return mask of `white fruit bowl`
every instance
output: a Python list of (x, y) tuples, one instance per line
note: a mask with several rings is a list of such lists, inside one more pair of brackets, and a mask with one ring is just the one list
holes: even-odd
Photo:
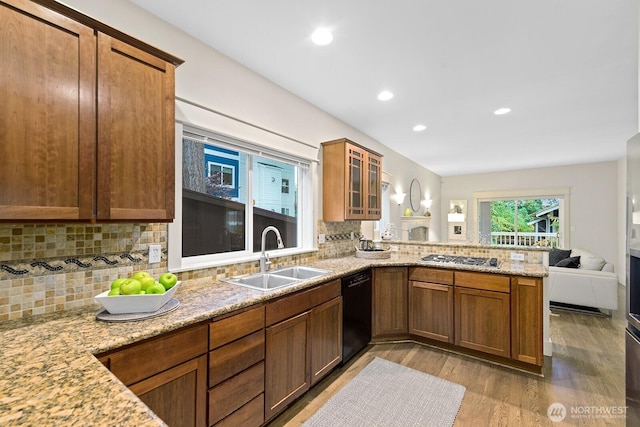
[(109, 313), (114, 314), (144, 313), (149, 312), (155, 312), (171, 300), (182, 281), (178, 281), (175, 285), (163, 294), (124, 295), (108, 296), (109, 291), (106, 291), (94, 297), (95, 301), (103, 306)]

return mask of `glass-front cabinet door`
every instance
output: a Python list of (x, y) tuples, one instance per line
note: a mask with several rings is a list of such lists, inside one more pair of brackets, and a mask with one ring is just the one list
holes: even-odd
[(347, 158), (348, 164), (347, 195), (348, 199), (347, 204), (347, 217), (352, 219), (365, 218), (366, 214), (365, 207), (365, 193), (364, 195), (365, 172), (367, 153), (363, 150), (357, 147), (347, 144), (348, 149)]
[(367, 213), (367, 219), (379, 219), (381, 216), (381, 159), (379, 156), (369, 153), (367, 157), (367, 196), (368, 200)]

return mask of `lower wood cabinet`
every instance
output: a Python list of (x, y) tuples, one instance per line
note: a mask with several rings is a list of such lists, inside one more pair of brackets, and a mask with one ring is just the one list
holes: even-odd
[(392, 338), (407, 337), (409, 332), (408, 327), (408, 271), (407, 267), (382, 267), (373, 269), (372, 310), (373, 315), (372, 324), (372, 338), (380, 338), (388, 337)]
[(269, 419), (282, 410), (290, 403), (309, 389), (310, 385), (310, 347), (309, 342), (310, 312), (308, 311), (267, 328), (266, 332), (267, 352), (265, 386), (266, 390), (265, 413), (265, 419)]
[(336, 366), (341, 362), (342, 358), (342, 297), (337, 297), (325, 303), (312, 309), (311, 313), (310, 332), (311, 356), (310, 354), (311, 370), (311, 385), (314, 385), (331, 371)]
[(272, 418), (321, 379), (342, 361), (342, 305), (340, 280), (336, 280), (323, 285), (267, 303), (266, 308), (267, 327), (266, 333), (265, 386), (265, 422)]
[(202, 408), (205, 407), (204, 397), (206, 390), (207, 355), (203, 355), (189, 361), (129, 386), (131, 390), (169, 426), (202, 426), (204, 421)]
[(512, 277), (511, 282), (511, 354), (513, 359), (538, 366), (543, 366), (543, 315), (542, 311), (543, 301), (543, 285), (541, 279), (528, 277)]
[(162, 419), (170, 426), (206, 427), (207, 361), (206, 353), (208, 340), (207, 325), (201, 324), (158, 336), (114, 351), (98, 355), (98, 359), (108, 368)]
[(455, 345), (487, 353), (509, 358), (511, 353), (511, 342), (510, 283), (510, 277), (486, 273), (455, 272), (455, 293), (454, 297), (455, 305)]
[(409, 334), (454, 344), (454, 303), (453, 272), (445, 270), (422, 267), (414, 267), (409, 270)]
[(209, 340), (208, 411), (208, 425), (241, 425), (245, 427), (256, 427), (264, 424), (264, 409), (265, 307), (261, 305), (223, 318), (217, 319), (209, 325)]

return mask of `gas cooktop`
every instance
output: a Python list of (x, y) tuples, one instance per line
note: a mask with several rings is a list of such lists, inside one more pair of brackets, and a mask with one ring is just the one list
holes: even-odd
[(498, 267), (499, 264), (496, 258), (471, 257), (461, 256), (447, 255), (431, 254), (422, 258), (423, 261), (439, 263), (446, 264), (458, 264), (475, 266)]

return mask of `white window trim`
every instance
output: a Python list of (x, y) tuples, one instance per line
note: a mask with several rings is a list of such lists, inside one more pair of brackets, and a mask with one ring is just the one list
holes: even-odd
[(564, 247), (571, 247), (570, 240), (570, 234), (565, 231), (570, 229), (570, 187), (555, 187), (553, 188), (530, 189), (508, 190), (477, 192), (473, 192), (473, 216), (474, 232), (473, 241), (477, 243), (478, 239), (477, 227), (478, 221), (478, 208), (479, 202), (495, 201), (509, 199), (526, 199), (549, 198), (558, 198), (562, 199), (563, 207), (561, 211), (560, 226), (559, 232), (563, 237), (563, 243)]
[[(225, 184), (223, 182), (219, 185), (226, 188), (234, 188), (234, 184), (236, 181), (236, 170), (235, 166), (210, 161), (207, 163), (208, 167), (208, 172), (211, 176), (211, 165), (220, 167), (220, 172), (224, 177), (224, 169), (230, 170), (232, 184)], [(225, 181), (223, 177), (222, 181)]]
[[(182, 142), (185, 126), (187, 131), (193, 129), (177, 121), (175, 127), (175, 219), (168, 227), (168, 269), (173, 272), (181, 272), (247, 262), (258, 261), (260, 254), (247, 251), (182, 258), (182, 164), (183, 160), (182, 149)], [(248, 142), (246, 152), (250, 154), (296, 164), (300, 173), (309, 174), (308, 179), (298, 179), (298, 186), (299, 220), (301, 225), (298, 229), (298, 247), (269, 250), (271, 257), (287, 256), (317, 251), (314, 237), (316, 216), (313, 209), (313, 183), (316, 172), (316, 161), (311, 160), (307, 161), (254, 144)], [(220, 141), (222, 146), (226, 146), (225, 141), (234, 142), (233, 138), (222, 136), (210, 131), (204, 131), (215, 136), (216, 142)], [(250, 217), (246, 227), (250, 230), (252, 226)], [(230, 148), (238, 148), (233, 143)], [(251, 177), (247, 177), (250, 186)], [(199, 128), (194, 127), (200, 134)]]

